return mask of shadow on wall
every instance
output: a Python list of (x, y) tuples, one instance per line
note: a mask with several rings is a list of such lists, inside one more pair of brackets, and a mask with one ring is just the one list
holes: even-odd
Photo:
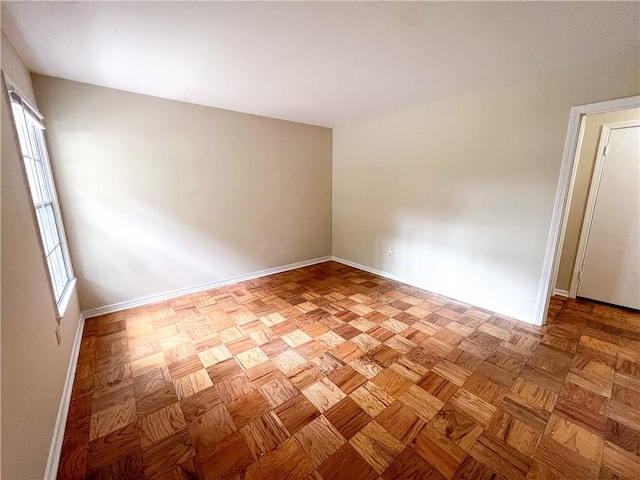
[[(194, 278), (211, 278), (211, 270), (235, 271), (243, 266), (252, 264), (251, 258), (223, 243), (213, 244), (210, 239), (181, 224), (174, 219), (133, 202), (119, 200), (106, 202), (93, 198), (84, 203), (86, 226), (91, 231), (90, 238), (80, 249), (74, 249), (74, 265), (79, 279), (78, 288), (83, 310), (103, 306), (115, 298), (126, 298), (133, 294), (135, 298), (183, 288)], [(145, 278), (154, 288), (144, 287), (137, 279)]]
[[(215, 242), (211, 234), (197, 230), (197, 225), (186, 225), (164, 212), (155, 211), (130, 199), (123, 199), (104, 201), (95, 197), (82, 203), (82, 210), (76, 209), (74, 215), (82, 215), (85, 223), (83, 233), (88, 240), (76, 239), (82, 243), (82, 248), (74, 248), (74, 268), (79, 279), (78, 287), (82, 310), (100, 307), (113, 302), (114, 297), (124, 301), (195, 286), (219, 279), (229, 278), (262, 269), (276, 267), (282, 264), (265, 264), (260, 239), (243, 234), (243, 223), (240, 219), (232, 228), (220, 229)], [(294, 250), (305, 242), (304, 232), (295, 230), (287, 233), (287, 241)]]

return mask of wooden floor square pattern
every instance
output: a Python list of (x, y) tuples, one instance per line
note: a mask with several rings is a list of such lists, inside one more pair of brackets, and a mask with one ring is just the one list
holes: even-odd
[(60, 479), (214, 479), (279, 480), (518, 479), (539, 480), (640, 479), (640, 313), (580, 300), (552, 299), (547, 325), (538, 327), (333, 262), (328, 262), (87, 320), (83, 334), (58, 475)]

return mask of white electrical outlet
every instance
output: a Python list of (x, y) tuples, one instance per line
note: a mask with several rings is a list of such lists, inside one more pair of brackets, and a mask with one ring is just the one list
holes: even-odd
[(55, 332), (58, 345), (62, 344), (61, 343), (61, 338), (60, 327), (58, 326), (56, 326)]
[(390, 258), (394, 257), (393, 256), (393, 251), (389, 250), (387, 253), (387, 256)]

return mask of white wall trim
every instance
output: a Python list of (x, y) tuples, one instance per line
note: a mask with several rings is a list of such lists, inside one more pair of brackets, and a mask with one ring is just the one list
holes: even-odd
[[(559, 236), (560, 240), (558, 263), (558, 271), (560, 266), (560, 261), (562, 254), (562, 248), (567, 230), (572, 201), (575, 185), (575, 181), (577, 176), (579, 163), (586, 126), (585, 116), (583, 114), (579, 121), (580, 125), (571, 173), (569, 186), (563, 214), (563, 220)], [(569, 297), (572, 298), (571, 295), (569, 289)], [(557, 278), (554, 284), (555, 286), (557, 283)]]
[[(453, 298), (437, 292), (433, 292), (425, 287), (425, 286), (415, 282), (407, 278), (399, 276), (371, 267), (354, 262), (338, 257), (333, 256), (332, 260), (345, 265), (370, 273), (392, 280), (400, 282), (433, 293), (437, 295), (441, 295), (447, 298), (451, 298), (452, 301), (459, 301), (463, 303), (470, 304), (467, 301)], [(495, 311), (494, 313), (510, 318), (515, 318)], [(531, 323), (524, 320), (519, 320), (527, 323)]]
[(573, 175), (575, 159), (577, 149), (581, 122), (584, 115), (607, 112), (640, 107), (640, 95), (636, 96), (572, 107), (570, 115), (559, 178), (545, 255), (535, 315), (535, 324), (542, 326), (545, 322), (551, 296), (555, 288), (564, 238), (563, 231), (566, 227), (568, 215), (567, 208), (567, 200), (569, 196), (569, 190)]
[(558, 289), (554, 289), (554, 290), (553, 294), (556, 295), (565, 297), (569, 297), (569, 292), (566, 290)]
[(74, 380), (80, 349), (85, 320), (84, 316), (81, 312), (72, 348), (66, 378), (55, 424), (48, 458), (44, 478), (46, 480), (56, 480), (59, 465), (65, 430), (71, 398)]
[(83, 313), (85, 318), (89, 318), (141, 306), (149, 305), (181, 296), (200, 292), (240, 282), (304, 267), (313, 265), (331, 260), (332, 256), (325, 256), (254, 272), (216, 281), (163, 293), (117, 303), (84, 311)]
[(371, 267), (354, 262), (338, 257), (332, 256), (331, 258), (332, 260), (345, 265), (370, 273), (392, 280), (396, 281), (425, 290), (424, 286), (422, 286), (406, 278), (402, 277)]

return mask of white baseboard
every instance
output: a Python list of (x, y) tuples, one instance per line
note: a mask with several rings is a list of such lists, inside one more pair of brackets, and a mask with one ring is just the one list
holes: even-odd
[(408, 279), (374, 268), (354, 262), (337, 257), (334, 256), (330, 259), (339, 263), (383, 277), (389, 279), (410, 285), (418, 288), (425, 289), (424, 286), (419, 285), (412, 281)]
[(66, 425), (74, 380), (85, 321), (84, 315), (81, 312), (76, 333), (72, 347), (68, 368), (53, 434), (44, 477), (45, 480), (55, 480), (57, 476)]
[[(458, 300), (448, 296), (448, 295), (437, 292), (433, 292), (424, 286), (417, 283), (409, 279), (399, 276), (380, 270), (337, 257), (333, 256), (332, 260), (345, 265), (377, 275), (385, 278), (403, 283), (439, 295), (468, 304), (471, 302), (459, 299)], [(504, 317), (515, 318), (505, 314)], [(499, 315), (504, 315), (499, 312), (493, 312)], [(533, 323), (522, 320), (526, 323)], [(479, 307), (485, 308), (478, 305), (475, 305)]]
[(158, 294), (87, 310), (83, 312), (84, 318), (89, 318), (141, 306), (149, 305), (174, 298), (220, 287), (257, 278), (317, 264), (332, 260), (331, 255), (308, 260), (263, 270), (221, 280)]
[(554, 289), (553, 294), (556, 295), (565, 297), (569, 297), (569, 292), (566, 290), (558, 289)]

